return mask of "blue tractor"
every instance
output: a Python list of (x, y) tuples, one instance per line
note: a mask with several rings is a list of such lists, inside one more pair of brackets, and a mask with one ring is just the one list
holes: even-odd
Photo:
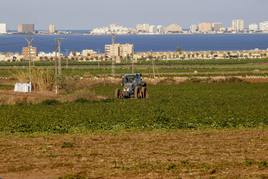
[(135, 73), (137, 74), (125, 74), (122, 78), (122, 84), (123, 89), (116, 89), (115, 92), (115, 98), (121, 99), (128, 98), (142, 99), (148, 97), (147, 86), (146, 82), (143, 81), (142, 76), (140, 73)]

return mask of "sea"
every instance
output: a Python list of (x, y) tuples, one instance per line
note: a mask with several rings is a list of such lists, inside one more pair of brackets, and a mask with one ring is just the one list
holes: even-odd
[[(268, 34), (178, 34), (174, 35), (120, 35), (116, 36), (116, 43), (129, 43), (134, 44), (134, 48), (136, 52), (163, 51), (175, 51), (179, 49), (187, 51), (204, 51), (237, 50), (267, 49), (268, 49)], [(62, 39), (62, 46), (61, 48), (62, 52), (67, 54), (71, 51), (81, 51), (85, 49), (92, 49), (100, 53), (104, 52), (104, 45), (111, 43), (111, 36), (107, 35), (102, 35), (96, 36), (85, 34), (78, 34), (60, 35), (33, 35), (33, 46), (37, 48), (39, 52), (51, 52), (55, 50), (57, 37)], [(11, 34), (6, 35), (0, 35), (0, 52), (21, 52), (22, 48), (27, 45), (26, 39), (27, 35)]]

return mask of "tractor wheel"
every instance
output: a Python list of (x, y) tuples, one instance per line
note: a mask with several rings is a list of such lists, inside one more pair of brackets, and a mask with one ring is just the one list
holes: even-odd
[(141, 92), (142, 98), (145, 98), (143, 99), (147, 98), (147, 88), (146, 87), (142, 87)]
[(139, 87), (135, 87), (134, 93), (134, 97), (135, 99), (139, 99), (140, 97), (140, 91)]
[(115, 98), (117, 98), (117, 99), (121, 98), (121, 90), (120, 89), (116, 89), (115, 92)]

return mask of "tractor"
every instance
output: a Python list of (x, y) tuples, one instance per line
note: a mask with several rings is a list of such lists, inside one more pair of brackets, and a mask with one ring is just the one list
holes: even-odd
[(140, 99), (147, 98), (148, 96), (147, 90), (147, 86), (146, 82), (143, 81), (142, 76), (140, 73), (135, 73), (137, 74), (127, 74), (123, 75), (121, 84), (123, 88), (124, 89), (116, 89), (115, 92), (115, 98), (121, 99), (130, 98)]

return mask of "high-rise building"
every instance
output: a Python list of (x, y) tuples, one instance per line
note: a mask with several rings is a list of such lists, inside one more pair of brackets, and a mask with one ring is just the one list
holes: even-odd
[(164, 27), (161, 25), (157, 25), (156, 30), (157, 28), (157, 33), (162, 34), (164, 33)]
[(19, 24), (18, 27), (17, 31), (18, 29), (18, 33), (34, 33), (35, 32), (34, 25), (35, 24)]
[(106, 56), (111, 57), (126, 57), (132, 55), (133, 55), (134, 51), (134, 47), (133, 44), (107, 44), (109, 45), (105, 45), (105, 52)]
[(153, 34), (156, 33), (157, 33), (157, 27), (154, 25), (150, 25), (149, 29), (149, 33)]
[(2, 23), (0, 23), (0, 34), (4, 34), (8, 32), (7, 31), (6, 24)]
[(204, 22), (205, 23), (200, 23), (198, 26), (198, 31), (202, 33), (208, 33), (212, 31), (212, 23)]
[(221, 23), (213, 23), (212, 26), (214, 32), (219, 32), (223, 31), (224, 27), (225, 26)]
[(150, 28), (150, 24), (137, 24), (136, 27), (137, 32), (145, 33), (149, 33)]
[(198, 31), (198, 25), (194, 24), (193, 23), (190, 27), (190, 32), (193, 33), (197, 33)]
[(268, 21), (263, 21), (265, 22), (261, 22), (259, 25), (259, 27), (260, 31), (264, 32), (268, 32)]
[(248, 29), (249, 29), (250, 32), (255, 32), (259, 30), (258, 24), (250, 24)]
[(236, 32), (240, 32), (244, 31), (244, 20), (242, 19), (236, 19), (232, 21), (232, 30)]
[(122, 57), (125, 57), (130, 56), (134, 54), (134, 45), (132, 44), (122, 44), (119, 49), (120, 53), (121, 58)]
[(180, 25), (176, 24), (171, 24), (166, 27), (165, 28), (165, 33), (181, 33), (182, 31), (182, 27)]
[(54, 24), (50, 24), (48, 28), (48, 33), (50, 34), (54, 34), (56, 31), (55, 25)]

